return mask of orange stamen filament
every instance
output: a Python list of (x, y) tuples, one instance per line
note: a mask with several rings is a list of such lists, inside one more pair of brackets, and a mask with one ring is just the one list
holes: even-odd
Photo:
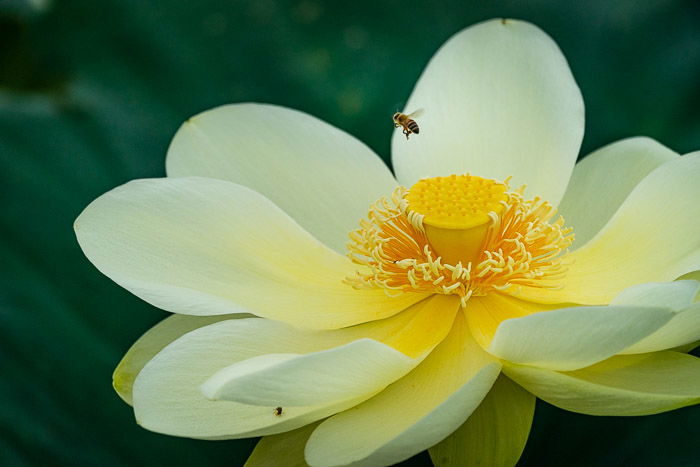
[[(551, 223), (556, 211), (552, 206), (538, 198), (523, 201), (522, 189), (510, 193), (495, 187), (507, 185), (486, 179), (485, 188), (500, 191), (495, 196), (499, 206), (496, 210), (493, 203), (488, 204), (488, 212), (475, 205), (474, 213), (487, 221), (481, 234), (461, 236), (435, 234), (431, 225), (442, 222), (441, 229), (471, 229), (475, 223), (464, 210), (454, 216), (442, 208), (438, 222), (434, 222), (436, 212), (412, 201), (410, 191), (403, 187), (397, 188), (390, 198), (382, 198), (370, 207), (368, 218), (360, 221), (360, 229), (350, 233), (349, 258), (360, 267), (354, 277), (347, 278), (347, 282), (356, 288), (381, 287), (390, 295), (412, 292), (452, 294), (458, 295), (464, 307), (471, 296), (485, 295), (491, 291), (501, 291), (516, 295), (520, 286), (548, 288), (560, 288), (566, 269), (564, 255), (573, 240), (571, 229), (565, 228), (561, 216)], [(421, 201), (424, 205), (430, 201), (430, 193), (424, 194)], [(441, 250), (448, 252), (449, 261), (437, 252)], [(462, 258), (459, 254), (476, 250), (476, 255), (470, 253)], [(470, 183), (484, 178), (470, 177)], [(469, 195), (468, 191), (462, 190), (461, 196)], [(436, 239), (440, 246), (437, 251), (434, 244)]]

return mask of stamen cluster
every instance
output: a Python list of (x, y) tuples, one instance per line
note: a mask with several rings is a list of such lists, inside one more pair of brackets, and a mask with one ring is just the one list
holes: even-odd
[(520, 286), (559, 288), (565, 271), (564, 254), (573, 241), (572, 229), (565, 228), (562, 216), (551, 222), (557, 210), (539, 198), (523, 200), (523, 189), (508, 193), (502, 214), (490, 213), (491, 221), (479, 258), (475, 262), (446, 264), (431, 245), (421, 222), (421, 217), (408, 210), (406, 200), (408, 189), (399, 186), (389, 198), (381, 198), (370, 207), (367, 219), (361, 220), (359, 229), (350, 233), (349, 258), (360, 267), (355, 276), (346, 279), (355, 288), (382, 287), (390, 296), (408, 292), (456, 294), (464, 307), (469, 297), (483, 295), (496, 290), (516, 295)]

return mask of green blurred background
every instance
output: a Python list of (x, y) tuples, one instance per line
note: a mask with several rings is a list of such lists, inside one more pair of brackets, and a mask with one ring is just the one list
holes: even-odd
[[(0, 0), (0, 256), (3, 260), (0, 294), (0, 465), (242, 465), (255, 440), (209, 442), (166, 437), (143, 430), (134, 423), (132, 412), (111, 389), (111, 372), (127, 348), (147, 328), (165, 316), (103, 277), (80, 253), (71, 224), (82, 208), (98, 195), (131, 179), (163, 176), (166, 147), (180, 123), (193, 114), (224, 103), (246, 101), (270, 102), (307, 111), (359, 137), (389, 161), (392, 112), (404, 103), (422, 69), (435, 50), (456, 31), (481, 20), (504, 16), (526, 19), (545, 29), (563, 49), (585, 98), (587, 118), (582, 154), (620, 138), (641, 134), (653, 137), (681, 153), (700, 149), (700, 4), (697, 0), (637, 1), (435, 1), (290, 1)], [(700, 406), (651, 417), (613, 418), (572, 415), (538, 401), (533, 431), (520, 465), (608, 465), (679, 466), (700, 464)], [(406, 462), (412, 466), (429, 463), (424, 453)]]

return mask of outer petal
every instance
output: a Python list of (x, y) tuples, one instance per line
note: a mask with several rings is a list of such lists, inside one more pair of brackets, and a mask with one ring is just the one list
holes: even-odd
[[(700, 282), (700, 270), (696, 270), (691, 272), (690, 272), (683, 275), (676, 279), (679, 280), (694, 280)], [(700, 293), (697, 297), (696, 295), (695, 301), (700, 301)]]
[(686, 354), (667, 351), (648, 354), (617, 356), (587, 368), (571, 372), (559, 372), (527, 366), (509, 365), (504, 366), (504, 372), (524, 388), (546, 401), (563, 409), (590, 415), (647, 415), (666, 411), (700, 402), (700, 359)]
[(113, 387), (121, 398), (128, 404), (132, 406), (132, 388), (134, 380), (145, 364), (166, 346), (188, 332), (223, 320), (250, 317), (252, 315), (240, 314), (235, 315), (201, 316), (173, 315), (163, 320), (143, 334), (131, 347), (124, 356), (116, 368), (113, 375)]
[(303, 454), (306, 442), (313, 431), (318, 425), (318, 423), (314, 423), (292, 431), (264, 437), (257, 444), (251, 455), (245, 463), (244, 467), (278, 467), (283, 459), (285, 467), (308, 467)]
[(406, 140), (400, 131), (396, 131), (392, 141), (393, 163), (399, 182), (409, 186), (424, 177), (470, 172), (477, 175), (502, 180), (512, 175), (514, 187), (526, 183), (531, 194), (541, 196), (556, 205), (562, 197), (577, 156), (584, 129), (584, 109), (581, 95), (561, 51), (548, 36), (534, 25), (520, 21), (498, 19), (479, 24), (456, 34), (433, 57), (418, 82), (406, 106), (407, 113), (422, 107), (424, 111), (418, 121), (421, 133)]
[(559, 370), (573, 370), (585, 367), (601, 361), (614, 355), (657, 330), (672, 318), (673, 314), (669, 309), (649, 307), (616, 306), (566, 308), (533, 314), (520, 318), (506, 320), (499, 326), (492, 341), (487, 350), (494, 355), (506, 361)]
[(696, 280), (679, 280), (670, 282), (654, 282), (634, 285), (624, 290), (611, 301), (611, 305), (630, 305), (664, 307), (669, 308), (674, 311), (679, 311), (686, 308), (692, 304), (700, 291), (700, 283)]
[(360, 339), (338, 347), (309, 354), (268, 354), (242, 361), (218, 371), (202, 385), (201, 389), (206, 397), (263, 406), (300, 406), (330, 403), (355, 397), (359, 394), (375, 393), (407, 373), (418, 364), (420, 360), (410, 358), (391, 347), (371, 339)]
[(667, 283), (654, 283), (642, 284), (628, 288), (622, 292), (613, 300), (612, 304), (660, 306), (665, 304), (677, 312), (668, 323), (650, 335), (622, 351), (623, 354), (645, 353), (678, 347), (700, 340), (700, 303), (693, 305), (700, 289), (700, 283), (696, 280), (679, 280)]
[[(619, 353), (626, 354), (631, 354), (652, 352), (684, 346), (700, 340), (700, 303), (689, 307), (675, 314), (670, 321), (655, 332), (643, 339), (622, 351)], [(687, 350), (691, 350), (696, 346), (692, 346)]]
[(306, 448), (306, 459), (309, 464), (315, 466), (343, 465), (354, 463), (361, 465), (389, 465), (405, 459), (435, 444), (457, 428), (479, 404), (491, 387), (500, 371), (500, 364), (486, 353), (471, 339), (464, 319), (459, 315), (450, 334), (415, 370), (368, 401), (349, 410), (334, 416), (323, 422), (311, 436)]
[[(241, 361), (220, 370), (208, 379), (201, 387), (203, 394), (210, 399), (219, 399), (253, 405), (271, 406), (300, 406), (326, 404), (352, 398), (362, 394), (375, 393), (409, 372), (438, 344), (447, 333), (457, 310), (457, 300), (453, 297), (436, 296), (405, 312), (405, 316), (340, 331), (334, 333), (348, 339), (357, 338), (346, 344), (329, 349), (306, 354), (282, 353), (271, 353)], [(383, 343), (368, 337), (378, 338), (388, 343)], [(402, 351), (407, 352), (416, 358), (407, 357)], [(422, 332), (423, 336), (417, 336), (415, 331)], [(430, 320), (437, 322), (428, 326)]]
[(503, 375), (501, 375), (487, 396), (462, 426), (444, 440), (428, 450), (435, 467), (504, 466), (515, 466), (523, 451), (530, 431), (535, 409), (535, 397)]
[(331, 347), (332, 342), (322, 342), (309, 336), (292, 332), (286, 325), (268, 320), (254, 319), (244, 319), (218, 323), (190, 332), (168, 346), (151, 360), (140, 372), (134, 384), (133, 395), (135, 415), (138, 423), (150, 430), (172, 435), (199, 438), (235, 438), (277, 433), (297, 428), (353, 405), (353, 402), (345, 402), (337, 407), (322, 405), (302, 407), (285, 407), (282, 416), (276, 415), (274, 406), (264, 407), (252, 406), (226, 401), (210, 401), (201, 394), (199, 386), (218, 370), (234, 362), (265, 353), (285, 350), (314, 351), (324, 344)]
[(347, 233), (357, 228), (358, 221), (366, 216), (368, 205), (382, 196), (390, 194), (396, 183), (389, 170), (375, 153), (361, 142), (348, 134), (306, 113), (278, 106), (246, 103), (222, 106), (196, 115), (183, 124), (175, 136), (169, 148), (166, 164), (168, 177), (197, 176), (224, 179), (249, 187), (270, 199), (321, 241), (337, 251), (344, 252), (347, 241)]
[(657, 167), (680, 156), (652, 139), (645, 137), (634, 137), (610, 144), (592, 153), (576, 164), (564, 197), (559, 207), (559, 213), (566, 219), (566, 225), (573, 227), (575, 234), (574, 248), (583, 245), (595, 236), (613, 215), (638, 183)]
[(388, 298), (382, 290), (355, 290), (342, 281), (354, 273), (355, 268), (349, 260), (321, 244), (266, 198), (250, 189), (225, 181), (201, 178), (179, 178), (134, 181), (109, 192), (92, 202), (76, 221), (75, 227), (79, 242), (87, 257), (106, 275), (122, 286), (155, 306), (178, 313), (198, 315), (230, 314), (242, 311), (307, 327), (322, 328), (342, 327), (392, 315), (423, 297), (414, 293), (395, 298)]
[(569, 255), (573, 263), (568, 271), (563, 289), (552, 291), (523, 287), (519, 292), (519, 298), (548, 303), (571, 302), (585, 304), (607, 304), (622, 290), (633, 285), (646, 282), (663, 282), (670, 281), (686, 273), (700, 269), (700, 205), (697, 201), (700, 197), (700, 151), (673, 160), (657, 168), (639, 183), (605, 227), (587, 244)]
[(371, 394), (338, 403), (314, 404), (302, 407), (285, 406), (280, 416), (275, 415), (276, 404), (268, 406), (253, 406), (224, 400), (211, 401), (202, 394), (199, 387), (219, 370), (235, 363), (261, 355), (288, 352), (303, 354), (333, 348), (364, 337), (379, 340), (404, 352), (424, 354), (440, 342), (450, 329), (459, 301), (434, 298), (425, 301), (391, 318), (335, 331), (315, 331), (298, 329), (278, 322), (256, 318), (224, 321), (190, 332), (166, 347), (141, 370), (134, 385), (134, 409), (138, 422), (150, 430), (172, 435), (199, 438), (236, 438), (278, 433), (297, 428), (357, 404)]

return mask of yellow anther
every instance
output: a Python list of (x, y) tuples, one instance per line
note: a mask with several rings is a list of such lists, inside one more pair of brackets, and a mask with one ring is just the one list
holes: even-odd
[(471, 296), (482, 296), (493, 291), (516, 294), (521, 286), (555, 288), (560, 285), (566, 271), (565, 252), (573, 239), (570, 229), (565, 228), (563, 218), (553, 219), (556, 210), (542, 199), (523, 200), (523, 189), (507, 192), (508, 180), (501, 182), (465, 175), (422, 180), (409, 190), (399, 186), (389, 198), (382, 198), (370, 206), (368, 217), (360, 221), (360, 228), (350, 234), (349, 257), (360, 266), (355, 276), (346, 279), (355, 288), (382, 287), (389, 296), (407, 292), (453, 294), (458, 296), (464, 307)]
[(423, 222), (434, 227), (449, 229), (469, 229), (490, 222), (489, 213), (493, 211), (499, 216), (504, 210), (504, 203), (508, 199), (506, 194), (507, 184), (471, 175), (453, 175), (448, 177), (435, 177), (421, 180), (411, 187), (406, 198), (410, 210), (423, 215)]
[(506, 193), (507, 185), (497, 181), (469, 175), (454, 175), (447, 177), (438, 177), (420, 180), (410, 189), (405, 197), (408, 211), (416, 214), (416, 218), (420, 219), (428, 240), (435, 250), (447, 263), (454, 264), (461, 262), (465, 264), (476, 260), (480, 254), (488, 229), (494, 218), (498, 218), (504, 211), (508, 198)]

